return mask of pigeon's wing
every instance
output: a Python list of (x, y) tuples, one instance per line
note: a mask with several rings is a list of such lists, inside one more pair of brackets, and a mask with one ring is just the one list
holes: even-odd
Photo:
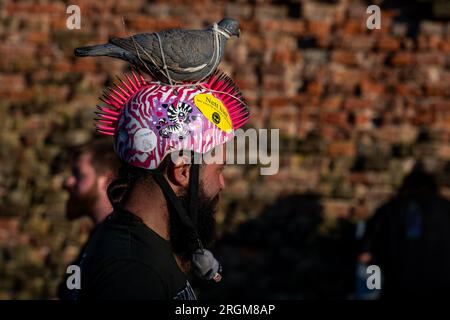
[(212, 62), (212, 58), (215, 50), (213, 33), (209, 30), (168, 30), (160, 33), (161, 40), (163, 45), (166, 63), (168, 68), (176, 72), (185, 73), (195, 72), (200, 70)]
[(158, 40), (155, 34), (151, 33), (144, 33), (142, 34), (137, 34), (127, 38), (111, 37), (108, 42), (111, 43), (136, 55), (137, 58), (147, 63), (153, 63), (162, 68), (163, 64), (161, 57), (159, 45)]
[[(159, 32), (160, 38), (162, 43), (165, 61), (168, 69), (178, 73), (192, 73), (200, 70), (209, 64), (212, 59), (215, 50), (213, 34), (210, 30), (184, 30), (172, 29)], [(163, 60), (161, 56), (161, 48), (156, 34), (152, 33), (144, 33), (125, 38), (120, 38), (114, 37), (110, 38), (109, 42), (137, 55), (140, 60), (156, 64), (159, 68), (163, 68)]]

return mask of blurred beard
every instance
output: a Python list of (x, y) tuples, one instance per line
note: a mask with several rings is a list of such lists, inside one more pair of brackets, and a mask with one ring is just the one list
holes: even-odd
[(69, 194), (69, 198), (66, 204), (66, 218), (70, 220), (78, 219), (83, 216), (93, 217), (95, 213), (96, 209), (96, 205), (98, 200), (97, 180), (90, 189), (83, 195)]
[[(216, 226), (215, 216), (219, 199), (219, 194), (212, 198), (205, 197), (203, 186), (200, 182), (198, 202), (197, 223), (197, 232), (202, 243), (206, 247), (212, 244), (215, 234), (215, 224)], [(169, 227), (170, 241), (174, 253), (179, 255), (185, 259), (189, 259), (191, 254), (197, 247), (197, 242), (195, 237), (192, 233), (189, 228), (184, 225), (175, 209), (170, 204), (169, 209)], [(187, 211), (189, 207), (189, 197), (187, 193), (179, 197), (183, 206)]]

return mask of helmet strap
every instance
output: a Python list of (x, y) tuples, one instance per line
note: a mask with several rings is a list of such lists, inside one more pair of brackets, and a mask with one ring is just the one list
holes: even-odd
[(168, 183), (161, 171), (155, 170), (154, 175), (154, 179), (160, 187), (167, 200), (173, 205), (183, 223), (192, 230), (197, 242), (196, 244), (197, 248), (192, 255), (192, 265), (195, 274), (202, 279), (209, 280), (213, 280), (217, 282), (221, 280), (221, 274), (222, 268), (219, 262), (214, 257), (210, 251), (204, 249), (196, 228), (197, 221), (198, 205), (199, 175), (199, 164), (192, 164), (190, 169), (189, 192), (189, 216), (187, 213), (180, 200)]
[(199, 189), (199, 169), (200, 165), (195, 163), (191, 164), (190, 172), (189, 189), (189, 213), (191, 220), (196, 228), (197, 226), (198, 211)]
[(154, 179), (160, 187), (167, 201), (171, 203), (175, 209), (179, 216), (183, 224), (194, 231), (197, 237), (196, 228), (191, 220), (188, 215), (180, 200), (170, 186), (163, 174), (159, 170), (155, 170), (153, 174)]

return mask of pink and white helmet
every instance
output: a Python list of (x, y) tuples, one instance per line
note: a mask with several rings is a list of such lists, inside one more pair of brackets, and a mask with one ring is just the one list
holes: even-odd
[(247, 122), (249, 113), (246, 103), (237, 87), (229, 77), (217, 70), (201, 83), (189, 83), (181, 85), (170, 85), (147, 81), (139, 74), (132, 72), (131, 76), (125, 75), (126, 80), (121, 80), (106, 92), (101, 99), (106, 105), (98, 107), (96, 123), (97, 131), (103, 134), (114, 136), (115, 140), (115, 150), (121, 159), (133, 166), (148, 169), (156, 169), (168, 153), (179, 150), (189, 150), (203, 154), (233, 138), (235, 130)]

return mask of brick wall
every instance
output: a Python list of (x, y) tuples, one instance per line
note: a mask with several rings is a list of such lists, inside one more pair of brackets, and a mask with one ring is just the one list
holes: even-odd
[(72, 53), (74, 47), (107, 41), (109, 35), (123, 36), (135, 33), (176, 27), (201, 28), (227, 16), (240, 19), (242, 38), (229, 40), (222, 68), (236, 80), (250, 104), (252, 112), (251, 126), (259, 128), (280, 128), (282, 168), (277, 175), (261, 177), (256, 166), (230, 168), (220, 221), (232, 205), (234, 215), (227, 228), (258, 214), (262, 207), (280, 195), (295, 192), (315, 191), (322, 195), (327, 217), (367, 216), (395, 190), (416, 159), (422, 159), (429, 169), (438, 173), (444, 194), (450, 194), (450, 162), (450, 26), (444, 1), (438, 1), (434, 13), (440, 19), (415, 19), (399, 6), (382, 6), (382, 29), (370, 31), (365, 28), (367, 3), (360, 1), (239, 1), (227, 3), (222, 1), (157, 1), (150, 3), (138, 0), (71, 1), (81, 7), (81, 30), (67, 30), (66, 1), (5, 1), (0, 4), (0, 163), (0, 298), (52, 298), (64, 264), (74, 257), (90, 226), (85, 220), (70, 225), (63, 217), (66, 195), (60, 187), (67, 169), (67, 147), (88, 140), (93, 134), (93, 111), (102, 89), (127, 68), (125, 63), (108, 58), (75, 59)]

